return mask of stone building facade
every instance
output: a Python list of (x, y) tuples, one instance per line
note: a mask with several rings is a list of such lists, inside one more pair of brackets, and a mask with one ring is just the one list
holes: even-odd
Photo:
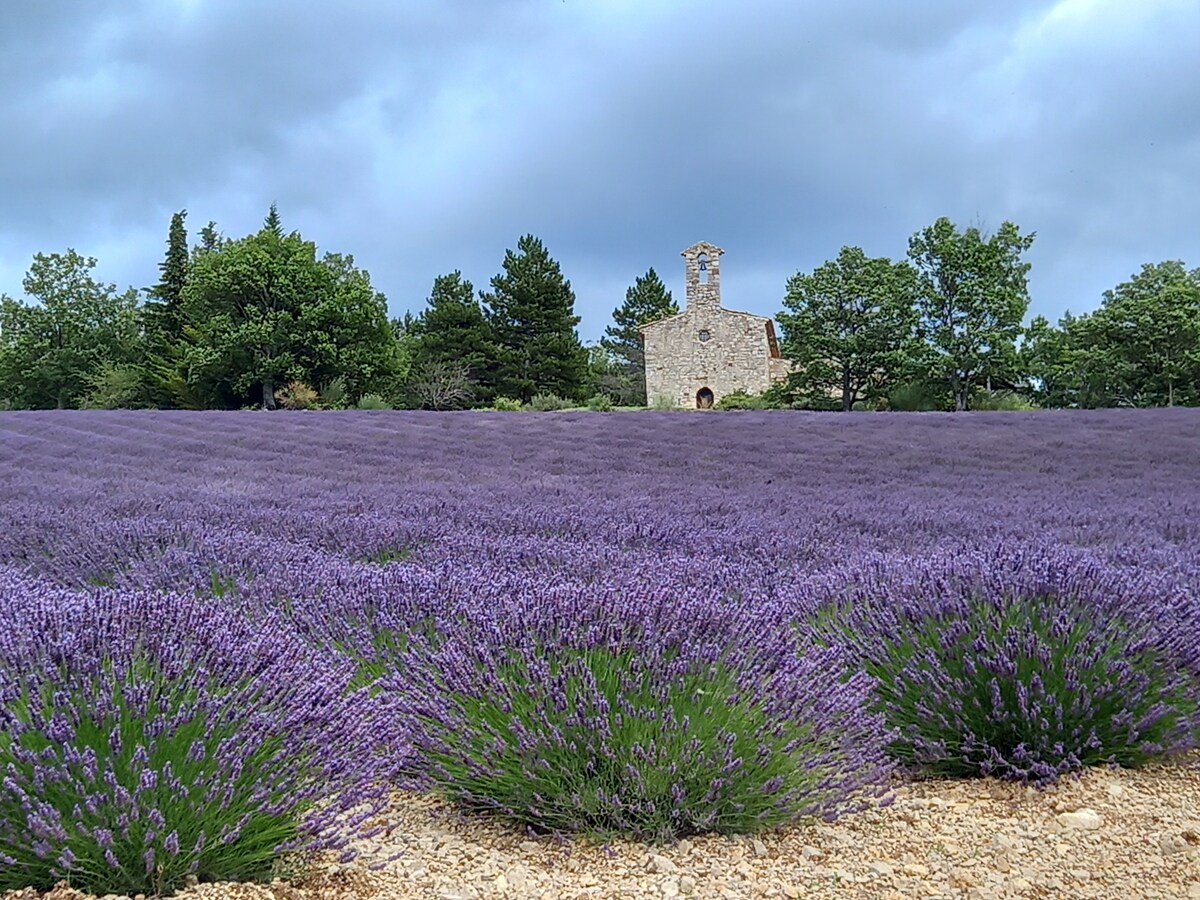
[(686, 308), (682, 313), (641, 326), (644, 347), (647, 395), (650, 406), (667, 401), (680, 408), (710, 408), (725, 395), (737, 391), (758, 394), (788, 374), (791, 365), (780, 356), (774, 325), (770, 318), (721, 308), (719, 247), (700, 241), (682, 252), (685, 262)]

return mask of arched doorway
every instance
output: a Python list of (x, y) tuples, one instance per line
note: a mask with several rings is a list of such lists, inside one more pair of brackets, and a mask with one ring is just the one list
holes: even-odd
[(714, 395), (711, 389), (707, 387), (703, 387), (696, 393), (696, 407), (699, 409), (708, 409), (712, 408), (714, 400)]

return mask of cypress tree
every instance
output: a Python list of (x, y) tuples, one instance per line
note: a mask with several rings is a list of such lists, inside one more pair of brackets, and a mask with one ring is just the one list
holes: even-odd
[(548, 393), (572, 400), (582, 400), (588, 377), (587, 354), (575, 330), (580, 320), (574, 313), (575, 295), (556, 261), (551, 258), (542, 242), (530, 233), (518, 240), (517, 251), (507, 250), (502, 272), (491, 280), (491, 292), (482, 294), (494, 340), (495, 394), (529, 401), (535, 394)]

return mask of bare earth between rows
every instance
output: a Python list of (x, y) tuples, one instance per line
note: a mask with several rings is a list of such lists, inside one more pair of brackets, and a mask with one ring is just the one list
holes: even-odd
[[(1193, 757), (1136, 771), (1097, 769), (1045, 791), (991, 780), (918, 782), (897, 787), (893, 806), (844, 817), (833, 824), (809, 823), (757, 837), (698, 837), (659, 847), (626, 841), (603, 845), (529, 835), (500, 823), (465, 816), (431, 797), (399, 796), (390, 817), (396, 824), (382, 851), (403, 854), (381, 871), (367, 871), (370, 853), (350, 866), (323, 862), (297, 882), (265, 885), (201, 884), (180, 893), (196, 900), (317, 900), (321, 898), (436, 898), (442, 900), (494, 898), (800, 898), (853, 897), (874, 898), (1200, 898), (1200, 759)], [(82, 895), (62, 887), (45, 895), (46, 900), (78, 900)], [(3, 895), (5, 900), (25, 900), (39, 896), (30, 890)]]

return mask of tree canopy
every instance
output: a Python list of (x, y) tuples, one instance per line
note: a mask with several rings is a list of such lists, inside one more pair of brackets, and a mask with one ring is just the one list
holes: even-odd
[(858, 401), (879, 402), (905, 373), (914, 352), (917, 282), (912, 266), (884, 258), (868, 258), (859, 247), (843, 247), (836, 260), (828, 261), (809, 274), (798, 273), (788, 281), (783, 311), (777, 316), (783, 331), (783, 353), (798, 365), (789, 380), (789, 389), (809, 404), (821, 405), (835, 398), (842, 411), (849, 411)]
[(952, 394), (956, 411), (968, 409), (973, 395), (986, 377), (1009, 378), (1015, 374), (1018, 341), (1029, 302), (1026, 277), (1030, 267), (1020, 256), (1033, 244), (1034, 234), (1021, 235), (1017, 226), (1007, 220), (989, 237), (973, 226), (961, 231), (944, 216), (910, 238), (908, 256), (917, 272), (919, 289), (917, 297), (918, 329), (929, 351), (926, 366), (932, 379), (946, 385)]
[(69, 249), (64, 253), (36, 254), (22, 285), (31, 302), (22, 303), (6, 296), (0, 297), (0, 381), (8, 404), (18, 408), (60, 408), (84, 405), (104, 367), (136, 360), (141, 350), (136, 290), (117, 291), (115, 285), (98, 282), (91, 274), (98, 261)]
[(553, 394), (566, 399), (581, 400), (587, 384), (588, 356), (575, 330), (580, 320), (574, 311), (575, 295), (559, 266), (538, 238), (528, 233), (518, 241), (516, 251), (506, 251), (502, 272), (491, 279), (491, 291), (481, 294), (492, 333), (496, 395), (527, 401), (537, 394)]

